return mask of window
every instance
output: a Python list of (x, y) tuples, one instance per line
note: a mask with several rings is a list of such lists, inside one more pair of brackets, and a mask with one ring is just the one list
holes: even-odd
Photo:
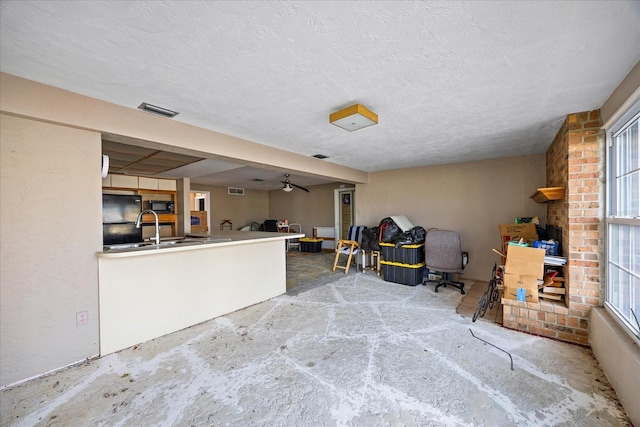
[(606, 305), (636, 337), (640, 337), (640, 144), (639, 140), (640, 122), (639, 101), (611, 130), (607, 137), (608, 145), (607, 162), (608, 166), (607, 179), (607, 282)]

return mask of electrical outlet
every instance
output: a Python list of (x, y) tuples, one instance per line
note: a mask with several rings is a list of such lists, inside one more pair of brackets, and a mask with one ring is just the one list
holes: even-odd
[(86, 325), (88, 322), (88, 312), (86, 311), (76, 312), (76, 318), (77, 326)]

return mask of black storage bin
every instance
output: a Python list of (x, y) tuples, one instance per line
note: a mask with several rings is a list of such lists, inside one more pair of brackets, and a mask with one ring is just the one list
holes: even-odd
[(324, 239), (302, 238), (300, 240), (300, 248), (301, 252), (321, 252), (321, 248), (323, 240)]
[(424, 243), (418, 244), (412, 244), (402, 245), (397, 247), (391, 243), (383, 243), (379, 243), (382, 251), (382, 257), (384, 261), (396, 263), (415, 265), (424, 262)]
[(384, 280), (387, 281), (410, 286), (415, 286), (422, 283), (425, 267), (425, 263), (409, 264), (396, 263), (383, 260), (380, 262), (383, 274)]

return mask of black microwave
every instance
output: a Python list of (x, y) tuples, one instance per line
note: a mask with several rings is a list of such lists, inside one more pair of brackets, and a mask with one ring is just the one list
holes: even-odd
[(149, 200), (148, 203), (148, 208), (158, 213), (166, 213), (173, 214), (175, 211), (175, 205), (173, 201), (159, 200)]

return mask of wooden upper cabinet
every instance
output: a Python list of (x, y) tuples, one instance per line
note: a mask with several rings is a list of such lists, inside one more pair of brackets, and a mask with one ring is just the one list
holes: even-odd
[(177, 191), (177, 185), (175, 180), (144, 177), (114, 174), (110, 174), (102, 180), (102, 187), (115, 188), (137, 189), (159, 191)]
[(111, 187), (120, 188), (138, 188), (138, 176), (121, 175), (117, 175), (113, 174), (115, 175), (111, 175)]
[(138, 189), (158, 190), (158, 179), (154, 178), (143, 177), (139, 177), (138, 180)]
[(171, 191), (177, 191), (177, 185), (175, 180), (163, 179), (158, 179), (158, 190)]
[(157, 190), (164, 191), (176, 191), (177, 188), (175, 180), (163, 179), (152, 178), (144, 177), (139, 177), (139, 189)]

